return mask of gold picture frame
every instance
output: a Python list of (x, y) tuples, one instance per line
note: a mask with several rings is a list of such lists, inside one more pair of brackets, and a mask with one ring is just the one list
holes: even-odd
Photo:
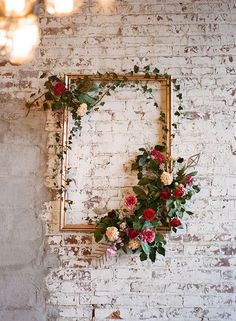
[[(131, 82), (135, 81), (152, 82), (160, 82), (162, 86), (165, 86), (165, 99), (166, 103), (163, 109), (161, 105), (161, 110), (165, 112), (166, 118), (166, 122), (168, 131), (166, 137), (167, 153), (171, 154), (171, 144), (172, 110), (172, 85), (171, 76), (151, 76), (148, 78), (143, 75), (137, 75), (139, 74), (132, 75), (122, 74), (118, 74), (115, 80), (120, 79), (124, 79), (124, 77)], [(96, 225), (92, 224), (67, 224), (65, 206), (66, 198), (66, 191), (61, 194), (60, 200), (60, 216), (59, 225), (60, 231), (82, 232), (86, 232), (90, 233), (94, 232)], [(92, 75), (86, 74), (69, 74), (65, 76), (65, 82), (68, 89), (72, 81), (76, 80), (78, 78), (88, 77), (92, 80), (97, 81), (103, 81), (107, 80), (112, 81), (111, 78), (107, 78), (103, 76)], [(62, 143), (64, 147), (68, 139), (69, 129), (69, 111), (65, 109), (63, 116)], [(61, 183), (61, 187), (63, 184), (63, 178), (65, 179), (67, 171), (68, 165), (68, 154), (66, 153), (63, 158), (61, 165), (61, 175), (60, 179)], [(167, 227), (160, 227), (159, 230), (163, 232), (167, 232), (171, 229)]]

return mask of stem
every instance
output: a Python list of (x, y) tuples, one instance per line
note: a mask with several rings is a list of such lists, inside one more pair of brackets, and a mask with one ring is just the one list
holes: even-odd
[(31, 110), (31, 107), (35, 104), (33, 103), (37, 102), (37, 100), (41, 98), (43, 95), (44, 97), (44, 93), (42, 94), (38, 97), (33, 100), (28, 107), (28, 111), (26, 115), (26, 118), (28, 116)]

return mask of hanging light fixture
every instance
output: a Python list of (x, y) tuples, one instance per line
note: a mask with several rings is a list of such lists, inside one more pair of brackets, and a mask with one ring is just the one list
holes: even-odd
[(0, 0), (0, 10), (1, 14), (5, 16), (5, 17), (9, 17), (13, 18), (18, 17), (23, 17), (30, 13), (33, 9), (35, 5), (36, 1), (37, 0)]
[[(6, 55), (9, 61), (14, 64), (20, 64), (25, 63), (32, 59), (35, 51), (39, 43), (39, 37), (40, 35), (38, 23), (39, 6), (44, 4), (48, 13), (58, 16), (64, 16), (72, 14), (78, 8), (81, 3), (81, 0), (0, 0), (0, 55)], [(104, 1), (106, 3), (114, 0), (99, 0)]]
[(78, 7), (81, 2), (82, 1), (74, 0), (46, 0), (45, 3), (47, 12), (54, 15), (59, 16), (63, 16), (72, 14)]
[(29, 15), (25, 17), (20, 18), (13, 22), (8, 32), (7, 38), (8, 36), (7, 49), (10, 62), (14, 64), (22, 64), (27, 62), (32, 59), (35, 51), (39, 43), (40, 34), (39, 29), (37, 16), (33, 15)]

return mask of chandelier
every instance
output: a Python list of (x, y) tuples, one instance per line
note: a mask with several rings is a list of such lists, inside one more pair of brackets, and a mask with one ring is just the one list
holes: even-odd
[(1, 55), (6, 55), (9, 61), (13, 64), (21, 64), (26, 63), (33, 58), (35, 50), (39, 44), (40, 36), (38, 17), (39, 7), (41, 3), (44, 4), (46, 11), (50, 14), (58, 16), (63, 16), (72, 14), (78, 7), (82, 0), (46, 0), (42, 1), (38, 0), (0, 0), (0, 51)]

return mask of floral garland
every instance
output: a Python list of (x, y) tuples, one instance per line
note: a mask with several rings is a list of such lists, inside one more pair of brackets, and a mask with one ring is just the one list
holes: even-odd
[(157, 253), (165, 256), (165, 250), (164, 246), (166, 243), (163, 232), (161, 232), (160, 227), (166, 227), (172, 229), (175, 233), (178, 228), (182, 228), (181, 220), (184, 214), (192, 215), (192, 212), (186, 209), (186, 203), (191, 199), (194, 194), (199, 192), (199, 186), (195, 182), (196, 171), (189, 171), (198, 156), (191, 158), (185, 164), (183, 158), (174, 158), (171, 156), (166, 156), (161, 152), (164, 150), (163, 146), (157, 145), (150, 152), (141, 147), (142, 154), (138, 155), (133, 165), (133, 169), (138, 171), (138, 185), (133, 187), (133, 193), (125, 196), (122, 209), (112, 210), (105, 216), (97, 221), (97, 226), (94, 235), (97, 242), (101, 241), (104, 236), (111, 246), (107, 250), (108, 256), (114, 256), (118, 250), (122, 250), (126, 253), (134, 253), (139, 252), (141, 261), (149, 259), (155, 263)]
[[(133, 193), (125, 196), (123, 208), (110, 211), (107, 215), (97, 220), (97, 226), (94, 234), (96, 242), (100, 242), (104, 237), (109, 242), (110, 246), (107, 251), (107, 255), (115, 255), (117, 250), (121, 249), (126, 253), (133, 253), (140, 252), (140, 260), (150, 259), (154, 263), (157, 253), (165, 255), (165, 241), (164, 234), (160, 231), (160, 227), (165, 227), (175, 231), (182, 226), (181, 219), (185, 213), (190, 215), (194, 214), (185, 208), (186, 202), (191, 199), (193, 195), (199, 191), (199, 187), (194, 180), (195, 172), (188, 172), (189, 168), (196, 162), (191, 157), (186, 164), (182, 158), (175, 159), (170, 155), (166, 155), (166, 136), (168, 131), (165, 114), (161, 111), (160, 118), (162, 124), (163, 140), (162, 145), (155, 146), (152, 150), (140, 149), (142, 154), (138, 155), (131, 169), (138, 171), (138, 185), (133, 187)], [(63, 111), (68, 107), (74, 121), (74, 125), (70, 131), (67, 144), (61, 145), (61, 135), (58, 131), (55, 138), (58, 145), (57, 152), (58, 159), (62, 160), (67, 150), (71, 148), (72, 141), (77, 131), (81, 131), (81, 120), (85, 114), (89, 114), (93, 110), (98, 110), (96, 106), (105, 104), (102, 100), (105, 95), (109, 95), (118, 88), (126, 86), (140, 90), (154, 101), (154, 106), (158, 107), (151, 88), (137, 80), (130, 82), (126, 76), (121, 79), (114, 73), (97, 73), (97, 77), (105, 79), (98, 84), (87, 76), (79, 77), (68, 89), (63, 79), (55, 75), (48, 76), (44, 84), (44, 90), (31, 95), (32, 101), (26, 103), (27, 109), (36, 106), (42, 106), (44, 110), (50, 109), (54, 112)], [(135, 65), (133, 69), (127, 75), (143, 73), (147, 79), (151, 77), (157, 79), (161, 76), (167, 79), (169, 74), (161, 75), (159, 69), (146, 66), (142, 69)], [(182, 94), (176, 80), (172, 78), (173, 87), (179, 102), (178, 108), (173, 115), (179, 117), (183, 114), (182, 99)], [(61, 196), (67, 188), (73, 179), (68, 176), (64, 181), (63, 187), (54, 182), (54, 187)], [(57, 164), (54, 169), (53, 179), (57, 178), (58, 170)], [(173, 128), (177, 130), (177, 123), (172, 123)], [(69, 207), (74, 201), (66, 200)], [(45, 78), (47, 74), (43, 73), (40, 78)], [(174, 132), (171, 137), (174, 138)]]

